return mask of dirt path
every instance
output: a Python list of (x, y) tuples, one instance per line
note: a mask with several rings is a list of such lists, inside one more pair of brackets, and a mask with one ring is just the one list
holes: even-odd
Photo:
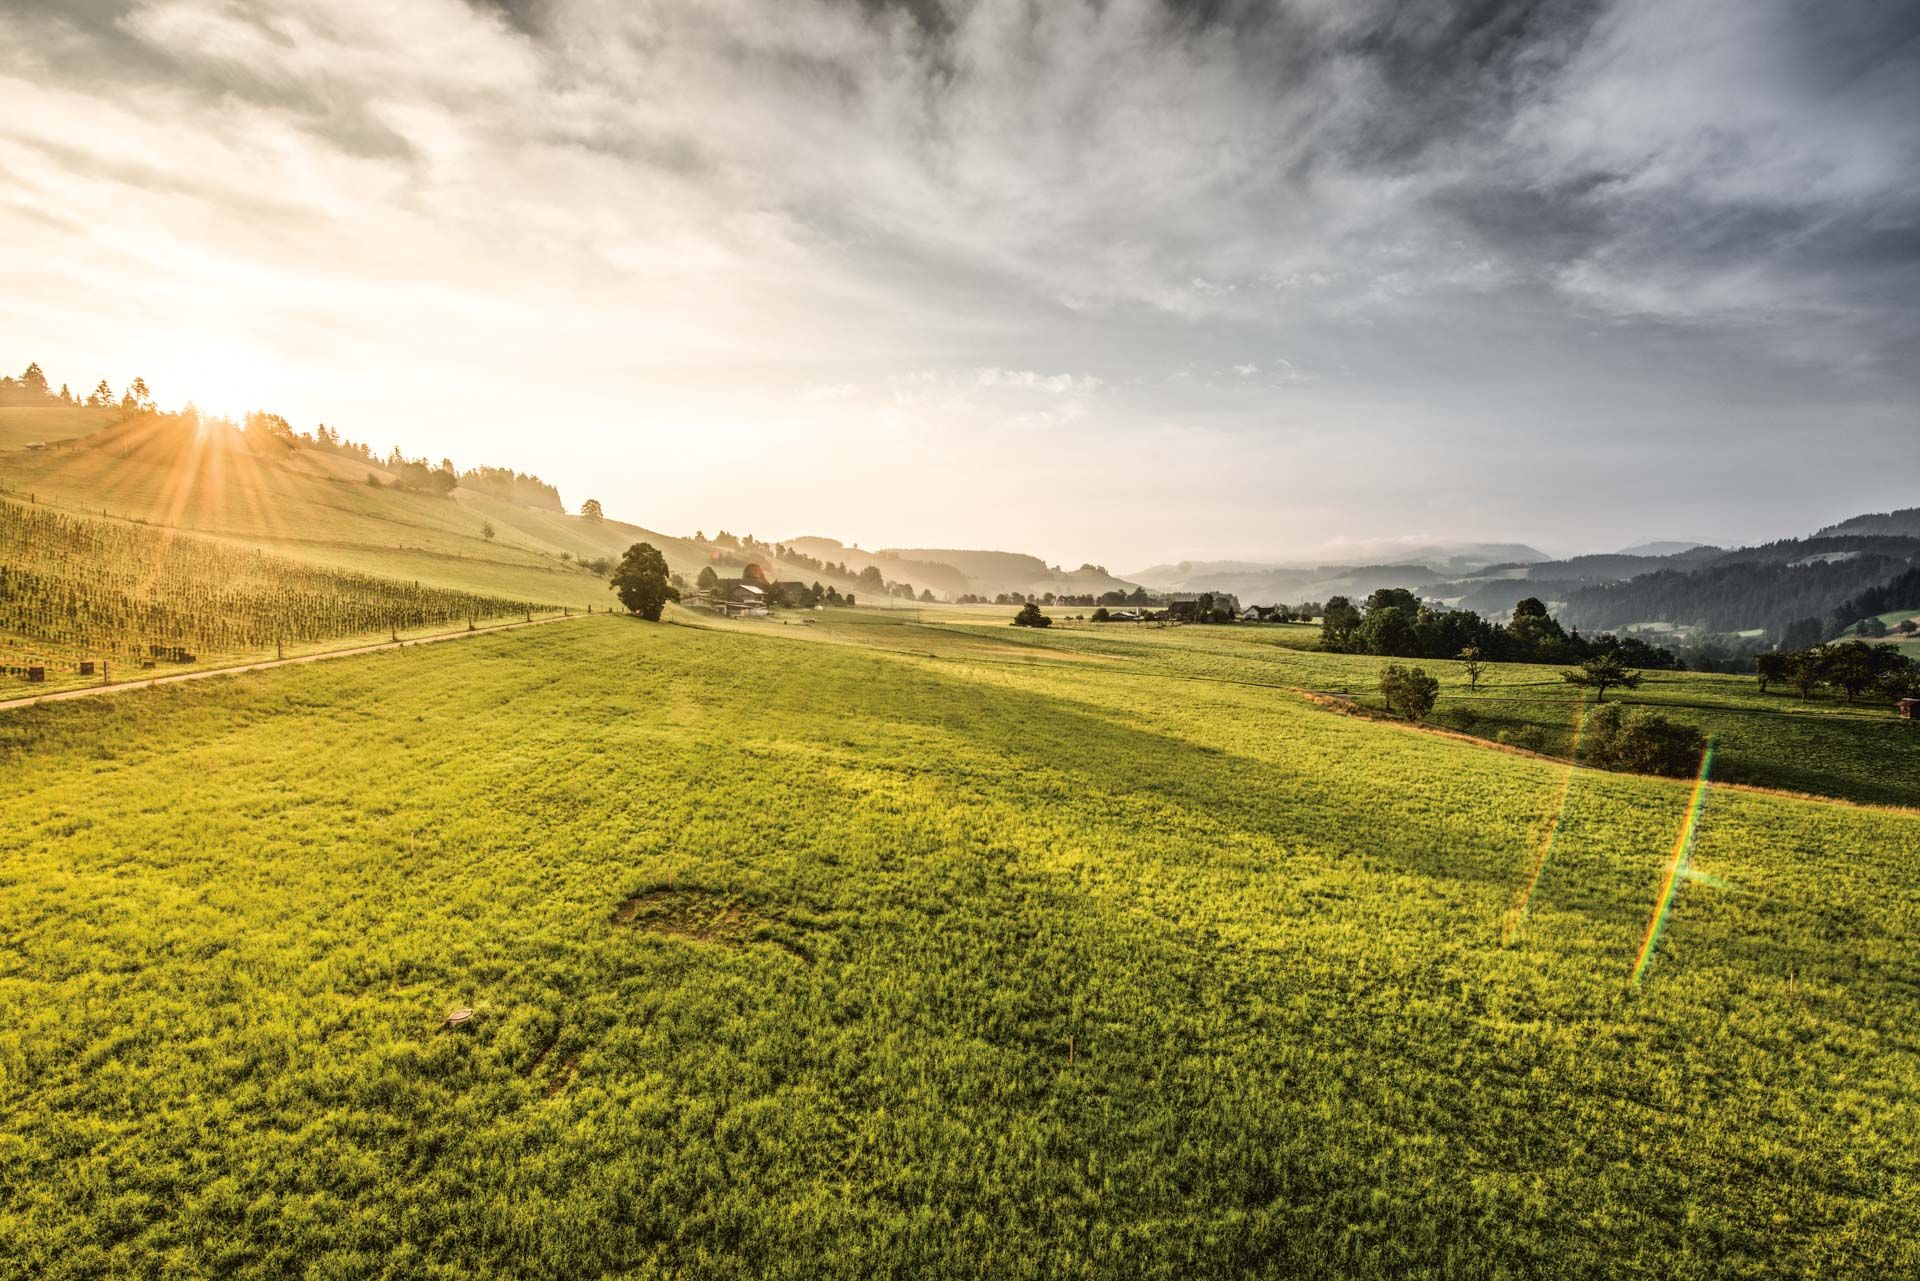
[(429, 636), (370, 644), (332, 651), (149, 677), (0, 701), (0, 712), (46, 703), (114, 694), (162, 685), (355, 656), (413, 646), (430, 644), (549, 624), (590, 615), (572, 614), (533, 620), (494, 625), (469, 631), (464, 629)]

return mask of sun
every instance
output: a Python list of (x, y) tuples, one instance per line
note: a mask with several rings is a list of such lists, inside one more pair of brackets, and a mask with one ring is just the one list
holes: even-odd
[(291, 380), (290, 373), (277, 358), (245, 344), (208, 342), (181, 347), (163, 354), (146, 379), (160, 405), (173, 410), (192, 402), (206, 417), (225, 417), (238, 422), (251, 410), (274, 409), (276, 395), (283, 396)]

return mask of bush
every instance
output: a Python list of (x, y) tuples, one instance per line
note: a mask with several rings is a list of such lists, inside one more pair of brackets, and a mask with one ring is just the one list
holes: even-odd
[(1479, 721), (1479, 714), (1470, 706), (1459, 706), (1451, 709), (1445, 714), (1444, 718), (1447, 722), (1464, 731), (1470, 732), (1474, 730)]
[(1042, 613), (1038, 604), (1031, 601), (1025, 604), (1013, 620), (1013, 626), (1041, 628), (1050, 627), (1052, 620)]
[(1407, 719), (1417, 721), (1432, 711), (1439, 689), (1439, 682), (1420, 668), (1388, 664), (1380, 678), (1379, 687), (1390, 712), (1395, 712)]
[(1517, 728), (1500, 730), (1496, 736), (1496, 741), (1506, 745), (1514, 746), (1528, 751), (1543, 752), (1546, 747), (1546, 733), (1541, 727), (1533, 725), (1525, 725)]
[(1696, 772), (1705, 748), (1704, 736), (1694, 727), (1677, 723), (1644, 708), (1625, 712), (1619, 705), (1601, 706), (1588, 717), (1583, 730), (1585, 762), (1605, 769), (1686, 777)]

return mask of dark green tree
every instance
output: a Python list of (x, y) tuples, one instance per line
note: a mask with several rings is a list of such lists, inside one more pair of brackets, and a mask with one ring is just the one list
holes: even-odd
[(1439, 682), (1422, 668), (1388, 664), (1380, 677), (1379, 686), (1388, 710), (1412, 721), (1422, 720), (1432, 710), (1439, 691)]
[(1041, 612), (1038, 602), (1029, 601), (1022, 608), (1012, 621), (1014, 626), (1037, 628), (1050, 627), (1052, 620)]
[(1332, 596), (1322, 609), (1322, 629), (1321, 648), (1333, 652), (1346, 652), (1351, 648), (1354, 635), (1362, 620), (1361, 614), (1345, 596)]
[(1806, 701), (1810, 695), (1825, 679), (1824, 655), (1818, 648), (1794, 651), (1786, 656), (1785, 679), (1798, 693), (1802, 701)]
[(1637, 688), (1641, 682), (1641, 674), (1626, 667), (1614, 653), (1602, 653), (1589, 658), (1577, 669), (1563, 672), (1562, 677), (1567, 683), (1595, 690), (1597, 703), (1603, 703), (1605, 690), (1612, 687), (1631, 689)]
[(1582, 727), (1583, 759), (1587, 764), (1607, 769), (1685, 777), (1699, 768), (1706, 741), (1700, 731), (1643, 708), (1625, 712), (1619, 705), (1598, 708), (1586, 719)]
[(1904, 660), (1889, 646), (1868, 644), (1862, 641), (1854, 640), (1828, 647), (1821, 660), (1822, 674), (1826, 682), (1842, 690), (1850, 705), (1860, 693), (1876, 684), (1882, 675)]
[(612, 576), (610, 585), (623, 605), (630, 611), (649, 621), (658, 621), (665, 604), (679, 599), (679, 591), (671, 584), (668, 566), (661, 552), (650, 544), (642, 542), (630, 546)]
[(1544, 603), (1537, 598), (1529, 597), (1516, 603), (1507, 629), (1518, 658), (1525, 660), (1550, 661), (1565, 650), (1566, 635), (1563, 628), (1548, 612)]

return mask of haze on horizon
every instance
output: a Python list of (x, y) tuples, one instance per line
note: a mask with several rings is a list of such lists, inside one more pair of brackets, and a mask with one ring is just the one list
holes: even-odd
[(163, 402), (271, 411), (415, 454), (520, 467), (653, 529), (832, 535), (863, 546), (996, 547), (1127, 571), (1159, 560), (1299, 557), (1343, 539), (1493, 539), (1572, 553), (1673, 536), (1744, 542), (1802, 532), (1859, 511), (1912, 504), (1920, 452), (1920, 8), (1863, 1), (1701, 0), (1394, 5), (1348, 0), (1281, 3), (719, 0), (368, 3), (364, 0), (14, 0), (0, 15), (0, 362), (39, 361), (57, 384), (144, 376)]

